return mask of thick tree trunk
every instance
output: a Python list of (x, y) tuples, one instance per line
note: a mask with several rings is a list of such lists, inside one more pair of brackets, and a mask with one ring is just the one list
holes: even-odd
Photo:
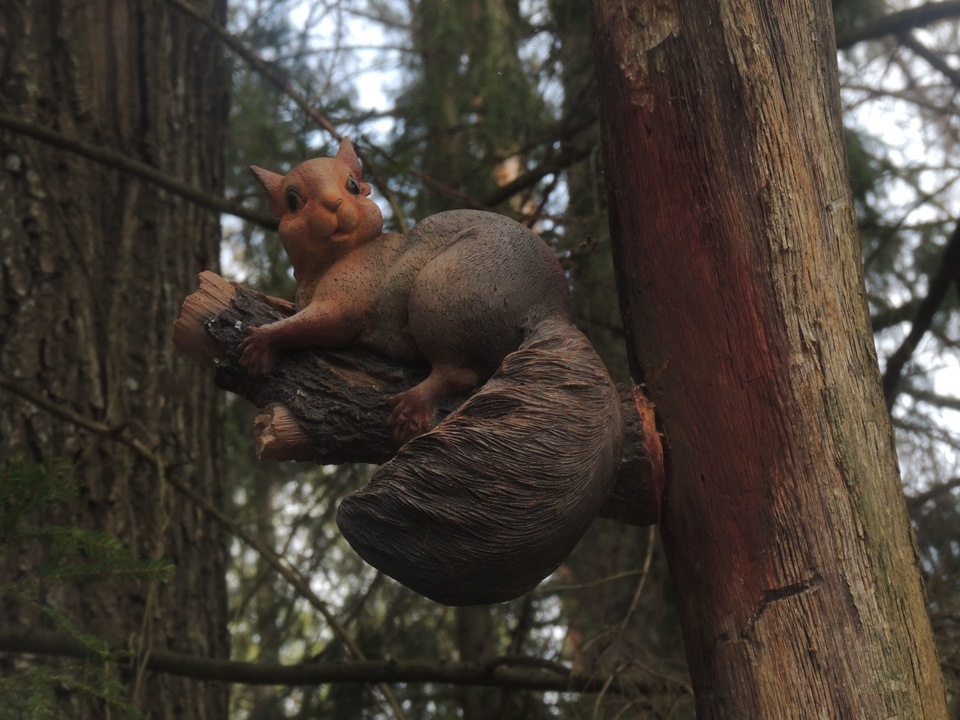
[[(0, 458), (65, 456), (82, 492), (58, 521), (100, 530), (137, 549), (143, 557), (164, 556), (176, 562), (176, 573), (168, 584), (150, 586), (110, 583), (75, 589), (51, 584), (41, 601), (57, 607), (85, 631), (136, 650), (166, 649), (222, 658), (227, 656), (224, 540), (219, 530), (164, 479), (172, 476), (216, 501), (220, 492), (221, 414), (219, 394), (201, 368), (174, 354), (169, 329), (199, 270), (218, 265), (219, 217), (130, 176), (7, 131), (0, 131), (0, 235), (3, 249), (0, 288), (0, 370), (28, 390), (82, 416), (122, 429), (156, 452), (156, 463), (148, 462), (120, 444), (82, 430), (11, 395), (0, 392)], [(5, 111), (67, 135), (115, 149), (209, 192), (222, 192), (222, 131), (225, 121), (227, 74), (219, 43), (195, 23), (156, 1), (67, 0), (63, 2), (8, 1), (0, 8), (0, 104)], [(222, 718), (227, 715), (227, 688), (167, 676), (141, 675), (134, 669), (120, 669), (138, 707), (150, 718)], [(7, 597), (0, 612), (5, 628), (27, 628), (40, 621), (34, 609)], [(35, 558), (13, 557), (0, 559), (2, 578), (28, 576)], [(81, 697), (71, 700), (71, 718), (105, 718), (105, 709)], [(226, 14), (223, 0), (198, 0), (194, 3), (221, 22)]]
[(864, 295), (856, 228), (842, 144), (836, 65), (829, 3), (702, 0), (637, 3), (595, 0), (594, 15), (603, 138), (622, 306), (637, 380), (647, 384), (666, 438), (669, 474), (662, 513), (662, 535), (676, 588), (699, 714), (702, 718), (945, 718), (944, 695), (882, 395)]

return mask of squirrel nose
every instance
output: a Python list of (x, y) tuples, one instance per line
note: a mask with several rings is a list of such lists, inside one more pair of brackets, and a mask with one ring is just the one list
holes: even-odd
[(342, 198), (336, 197), (329, 197), (323, 199), (323, 203), (326, 207), (332, 211), (336, 211), (342, 204), (343, 202)]

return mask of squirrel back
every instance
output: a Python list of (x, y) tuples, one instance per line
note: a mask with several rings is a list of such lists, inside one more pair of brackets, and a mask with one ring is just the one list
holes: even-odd
[[(367, 486), (342, 500), (337, 517), (342, 534), (366, 561), (425, 596), (453, 606), (500, 602), (529, 591), (560, 564), (595, 517), (613, 483), (620, 460), (622, 433), (619, 399), (601, 360), (572, 322), (570, 294), (565, 275), (550, 248), (528, 228), (508, 218), (482, 211), (454, 210), (422, 219), (406, 236), (382, 232), (382, 217), (360, 175), (360, 163), (346, 139), (335, 158), (307, 161), (283, 177), (254, 167), (280, 220), (280, 238), (295, 268), (298, 313), (276, 323), (253, 329), (241, 345), (241, 363), (253, 374), (267, 372), (272, 354), (287, 347), (367, 348), (397, 359), (427, 361), (431, 372), (423, 382), (391, 399), (393, 411), (387, 421), (402, 446), (396, 456), (377, 470)], [(456, 411), (431, 430), (435, 408), (442, 398), (469, 392), (483, 385)]]
[[(553, 318), (573, 322), (568, 282), (553, 253), (537, 235), (520, 223), (498, 214), (473, 210), (453, 210), (436, 214), (419, 221), (407, 235), (403, 252), (385, 278), (383, 290), (376, 306), (379, 319), (399, 309), (403, 317), (394, 322), (378, 323), (392, 327), (400, 323), (407, 328), (420, 353), (435, 367), (438, 361), (474, 367), (479, 375), (475, 385), (486, 380), (542, 319)], [(372, 347), (389, 355), (389, 347)]]

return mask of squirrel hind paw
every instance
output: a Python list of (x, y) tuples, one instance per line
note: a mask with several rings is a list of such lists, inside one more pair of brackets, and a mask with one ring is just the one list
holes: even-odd
[(390, 429), (395, 440), (402, 444), (424, 433), (433, 426), (434, 405), (414, 391), (408, 391), (389, 398), (389, 402), (393, 406), (393, 410), (386, 423)]

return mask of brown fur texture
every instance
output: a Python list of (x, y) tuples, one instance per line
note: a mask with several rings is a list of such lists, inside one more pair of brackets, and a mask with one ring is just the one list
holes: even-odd
[[(377, 472), (368, 486), (343, 501), (337, 518), (342, 533), (364, 559), (422, 594), (453, 606), (500, 602), (527, 592), (561, 563), (597, 513), (615, 479), (621, 451), (622, 427), (619, 399), (603, 365), (584, 337), (573, 327), (568, 281), (550, 249), (531, 230), (501, 215), (469, 210), (443, 212), (421, 221), (406, 236), (381, 233), (382, 218), (359, 174), (359, 160), (346, 140), (335, 158), (307, 161), (285, 176), (254, 168), (280, 221), (280, 238), (293, 263), (297, 285), (297, 312), (287, 319), (253, 329), (241, 345), (241, 364), (253, 375), (267, 373), (274, 353), (288, 347), (365, 348), (399, 360), (427, 361), (431, 371), (424, 381), (390, 399), (394, 410), (387, 421), (398, 441), (410, 441)], [(445, 398), (471, 391), (483, 385), (460, 409), (430, 432), (437, 403)]]
[(367, 562), (427, 597), (451, 606), (504, 602), (528, 592), (560, 565), (596, 516), (613, 483), (621, 454), (621, 424), (618, 398), (603, 365), (583, 335), (566, 323), (548, 319), (539, 324), (517, 350), (506, 357), (498, 373), (435, 429), (412, 440), (376, 472), (367, 486), (342, 500), (337, 518), (342, 534)]

